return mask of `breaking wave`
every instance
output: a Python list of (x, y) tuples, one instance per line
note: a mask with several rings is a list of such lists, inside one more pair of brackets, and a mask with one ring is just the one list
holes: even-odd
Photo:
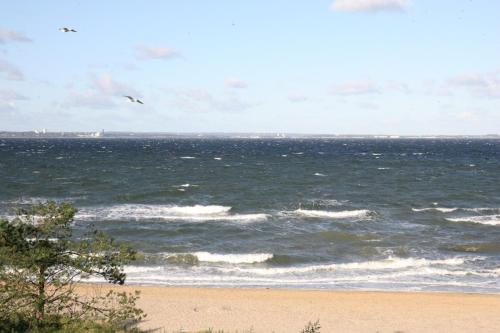
[(466, 222), (479, 224), (490, 225), (500, 225), (500, 215), (487, 215), (483, 216), (474, 216), (464, 217), (450, 218), (446, 218), (446, 220), (453, 222)]
[(490, 208), (486, 207), (472, 208), (450, 207), (452, 208), (442, 207), (427, 207), (425, 208), (412, 208), (412, 211), (417, 212), (438, 211), (438, 212), (447, 213), (459, 211), (471, 212), (484, 213), (490, 212), (494, 213), (496, 212), (500, 212), (500, 208)]
[(166, 205), (123, 204), (125, 205), (117, 205), (106, 207), (93, 207), (81, 209), (75, 218), (78, 220), (138, 220), (150, 219), (159, 220), (203, 221), (211, 221), (216, 220), (249, 222), (267, 220), (268, 214), (230, 214), (231, 207), (227, 206), (211, 205), (204, 206), (202, 205), (186, 206)]
[(219, 263), (242, 264), (248, 264), (265, 262), (272, 259), (274, 255), (269, 253), (259, 253), (237, 254), (221, 254), (206, 252), (195, 252), (193, 253), (183, 253), (165, 254), (166, 260), (173, 263), (181, 263), (196, 264), (200, 262)]
[(369, 210), (357, 210), (335, 211), (313, 210), (298, 209), (292, 212), (306, 217), (321, 218), (355, 218), (368, 217), (372, 212)]

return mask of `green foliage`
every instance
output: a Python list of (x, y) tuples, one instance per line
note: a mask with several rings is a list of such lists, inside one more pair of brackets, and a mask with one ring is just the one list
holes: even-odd
[(321, 327), (319, 323), (319, 321), (318, 319), (315, 323), (309, 322), (306, 326), (301, 332), (302, 333), (320, 333), (320, 329)]
[(138, 295), (110, 292), (106, 295), (80, 296), (75, 291), (75, 284), (89, 277), (99, 277), (112, 284), (123, 284), (126, 277), (122, 267), (135, 258), (135, 251), (127, 246), (117, 243), (103, 233), (93, 229), (80, 240), (73, 239), (72, 230), (73, 219), (77, 210), (70, 204), (49, 202), (17, 211), (17, 217), (10, 221), (0, 220), (0, 324), (0, 331), (37, 331), (61, 329), (76, 322), (80, 323), (90, 321), (115, 326), (122, 323), (127, 319), (138, 320), (143, 317), (142, 311), (135, 306)]

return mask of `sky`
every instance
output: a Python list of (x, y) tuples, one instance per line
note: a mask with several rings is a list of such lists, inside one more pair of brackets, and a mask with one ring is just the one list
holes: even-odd
[[(332, 134), (459, 135), (500, 134), (500, 1), (484, 0), (411, 0), (247, 1), (237, 0), (191, 1), (82, 1), (0, 1), (0, 130), (21, 131), (45, 128), (49, 131), (98, 131), (175, 132), (266, 132)], [(123, 95), (130, 95), (143, 101), (143, 105), (128, 101)], [(60, 32), (61, 27), (74, 28), (77, 32)]]

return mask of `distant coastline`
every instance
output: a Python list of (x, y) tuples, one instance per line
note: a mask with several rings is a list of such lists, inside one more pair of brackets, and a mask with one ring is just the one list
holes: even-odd
[(167, 132), (137, 132), (115, 131), (68, 131), (70, 132), (60, 131), (32, 130), (34, 131), (0, 131), (0, 139), (17, 138), (41, 139), (60, 138), (68, 139), (75, 138), (103, 139), (134, 138), (155, 139), (184, 138), (193, 139), (197, 138), (232, 139), (500, 139), (500, 134), (468, 135), (406, 135), (384, 134), (313, 134), (291, 133), (274, 132), (260, 133), (247, 133), (203, 132), (198, 133), (194, 132), (177, 133)]

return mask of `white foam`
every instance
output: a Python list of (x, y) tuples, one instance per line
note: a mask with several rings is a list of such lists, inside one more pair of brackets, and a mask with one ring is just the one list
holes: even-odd
[(138, 273), (155, 272), (162, 271), (163, 268), (160, 266), (133, 266), (129, 265), (131, 266), (125, 266), (124, 269), (125, 273), (128, 274)]
[(214, 157), (214, 160), (222, 160), (222, 158), (220, 157)]
[[(500, 208), (490, 207), (465, 208), (457, 207), (450, 207), (452, 208), (444, 207), (427, 207), (423, 208), (412, 208), (412, 211), (417, 212), (434, 211), (438, 211), (444, 213), (448, 213), (457, 211), (478, 212), (478, 213), (485, 212), (500, 212)], [(436, 205), (438, 204), (436, 203), (432, 203)]]
[(434, 211), (438, 211), (443, 213), (447, 213), (456, 211), (457, 210), (461, 208), (454, 208), (436, 207), (430, 207), (428, 208), (412, 208), (412, 211), (417, 212)]
[(313, 174), (316, 176), (325, 177), (326, 175), (321, 173), (317, 173), (319, 172)]
[(315, 272), (334, 271), (338, 273), (349, 271), (380, 271), (427, 267), (438, 266), (460, 266), (466, 261), (462, 258), (453, 258), (432, 260), (423, 258), (404, 258), (390, 257), (386, 259), (378, 261), (355, 262), (349, 263), (332, 264), (320, 265), (313, 265), (297, 267), (258, 268), (242, 268), (238, 267), (228, 268), (220, 268), (220, 270), (226, 273), (235, 272), (243, 272), (256, 275), (273, 275), (296, 274)]
[(94, 207), (81, 209), (75, 218), (81, 220), (93, 220), (97, 219), (104, 220), (131, 220), (152, 219), (192, 221), (211, 221), (216, 220), (250, 222), (264, 220), (268, 218), (268, 214), (239, 214), (229, 215), (231, 207), (227, 206), (211, 205), (205, 206), (201, 205), (187, 206), (163, 205), (124, 204), (106, 207)]
[(483, 216), (474, 216), (466, 217), (450, 218), (445, 219), (452, 222), (467, 222), (480, 224), (489, 225), (500, 225), (500, 215), (487, 215)]
[(221, 262), (234, 264), (247, 263), (257, 263), (264, 262), (268, 260), (273, 258), (273, 254), (265, 253), (259, 253), (237, 254), (221, 254), (206, 252), (196, 252), (192, 253), (189, 253), (197, 257), (199, 261), (204, 262)]
[(476, 212), (500, 212), (500, 208), (488, 207), (482, 207), (478, 208), (464, 208), (463, 210), (467, 211)]
[(189, 156), (183, 156), (179, 158), (183, 159), (195, 159), (195, 157)]
[(334, 218), (344, 218), (365, 217), (372, 213), (368, 210), (357, 210), (335, 211), (312, 210), (298, 209), (292, 212), (307, 217), (312, 217), (323, 218), (327, 217)]

